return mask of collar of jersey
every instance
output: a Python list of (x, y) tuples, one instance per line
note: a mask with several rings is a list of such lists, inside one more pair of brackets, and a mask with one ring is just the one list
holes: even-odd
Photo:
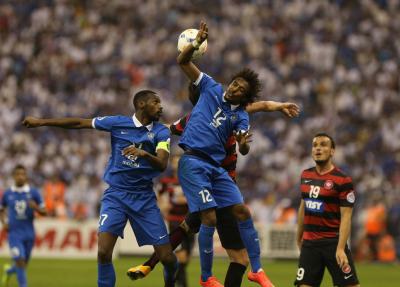
[[(241, 105), (232, 105), (231, 103), (230, 107), (231, 105), (231, 110), (234, 110), (240, 106)], [(224, 101), (222, 102), (227, 102), (225, 98), (225, 96), (226, 92), (224, 92), (222, 100)]]
[(12, 191), (15, 192), (27, 192), (25, 193), (29, 192), (30, 188), (31, 187), (27, 184), (23, 185), (22, 187), (18, 187), (14, 185), (11, 188)]
[[(136, 126), (134, 127), (143, 127), (143, 124), (137, 119), (135, 113), (132, 117), (134, 125)], [(145, 126), (149, 131), (153, 128), (153, 123), (152, 121), (149, 125)]]

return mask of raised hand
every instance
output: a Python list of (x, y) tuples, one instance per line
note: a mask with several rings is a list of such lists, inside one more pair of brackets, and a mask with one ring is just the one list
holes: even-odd
[(253, 135), (248, 132), (244, 132), (240, 131), (235, 134), (236, 141), (237, 141), (239, 145), (249, 144), (252, 140), (251, 138), (252, 136)]
[(42, 125), (42, 120), (37, 118), (28, 116), (27, 118), (26, 116), (22, 123), (25, 127), (32, 128), (38, 127)]
[(202, 21), (201, 20), (200, 27), (200, 28), (195, 40), (198, 44), (200, 46), (208, 37), (208, 28), (206, 23)]
[(282, 105), (280, 111), (287, 116), (291, 118), (299, 116), (300, 110), (299, 106), (293, 103), (288, 102), (286, 103), (282, 103)]

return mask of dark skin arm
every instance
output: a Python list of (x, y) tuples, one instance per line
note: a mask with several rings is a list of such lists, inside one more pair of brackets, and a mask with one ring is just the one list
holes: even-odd
[(248, 144), (252, 141), (251, 138), (252, 134), (251, 134), (248, 132), (239, 132), (234, 135), (239, 146), (239, 151), (242, 155), (246, 155), (250, 150), (250, 145)]
[(68, 129), (92, 129), (92, 119), (76, 118), (57, 118), (43, 119), (32, 117), (27, 117), (23, 120), (22, 124), (26, 127), (30, 128), (34, 128), (43, 126), (47, 126), (58, 127)]
[(291, 118), (296, 117), (299, 115), (300, 109), (296, 104), (288, 102), (263, 101), (260, 101), (249, 104), (246, 108), (246, 111), (250, 114), (260, 112), (268, 112), (279, 111), (283, 113), (285, 115)]
[(30, 208), (34, 209), (37, 212), (41, 215), (43, 216), (47, 215), (47, 212), (45, 208), (44, 207), (40, 207), (34, 200), (29, 200), (28, 204)]
[(0, 221), (3, 227), (3, 230), (4, 228), (7, 232), (8, 230), (8, 225), (6, 221), (6, 211), (4, 207), (1, 211), (0, 209)]
[(153, 155), (144, 150), (138, 148), (133, 145), (126, 147), (122, 152), (122, 154), (128, 158), (131, 157), (139, 157), (144, 158), (149, 162), (152, 167), (160, 171), (164, 171), (166, 168), (168, 164), (169, 154), (166, 150), (160, 149), (159, 148), (156, 152), (156, 156)]
[[(192, 81), (196, 81), (201, 73), (199, 69), (195, 66), (191, 60), (194, 52), (196, 49), (193, 45), (189, 45), (178, 55), (177, 60), (177, 62), (187, 77)], [(199, 45), (205, 41), (207, 39), (208, 35), (208, 28), (206, 24), (207, 23), (201, 22), (199, 31), (197, 35), (195, 40), (198, 44)]]

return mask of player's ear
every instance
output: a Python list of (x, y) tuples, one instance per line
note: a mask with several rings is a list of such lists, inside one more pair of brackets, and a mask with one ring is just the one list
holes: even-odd
[(137, 104), (137, 108), (139, 109), (143, 109), (146, 104), (147, 103), (143, 100), (139, 100)]
[(335, 149), (333, 148), (331, 148), (330, 154), (332, 158), (335, 152)]

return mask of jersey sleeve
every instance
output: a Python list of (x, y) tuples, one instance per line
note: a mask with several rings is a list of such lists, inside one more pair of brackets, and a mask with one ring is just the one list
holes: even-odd
[(179, 119), (171, 125), (170, 126), (170, 130), (171, 134), (179, 136), (181, 136), (185, 128), (190, 117), (190, 114), (187, 115)]
[(159, 148), (160, 149), (167, 151), (169, 154), (170, 150), (170, 132), (168, 128), (164, 127), (163, 127), (161, 131), (157, 134), (156, 143), (156, 152)]
[(93, 128), (98, 129), (96, 130), (106, 131), (110, 132), (115, 124), (119, 121), (120, 116), (107, 116), (103, 117), (99, 117), (93, 118), (92, 123)]
[(200, 90), (200, 97), (202, 93), (202, 92), (215, 86), (219, 84), (213, 79), (213, 78), (206, 74), (202, 72), (201, 72), (198, 78), (194, 83), (194, 85), (198, 86)]
[(352, 180), (351, 177), (345, 177), (340, 186), (338, 187), (339, 195), (340, 206), (347, 207), (353, 207), (353, 206), (355, 202), (355, 193)]
[(250, 127), (249, 120), (249, 116), (247, 112), (244, 111), (240, 113), (234, 129), (237, 132), (245, 132), (249, 131)]
[(40, 190), (34, 189), (32, 191), (32, 197), (35, 202), (40, 206), (38, 207), (44, 208), (45, 206), (43, 199), (40, 192), (38, 191)]

